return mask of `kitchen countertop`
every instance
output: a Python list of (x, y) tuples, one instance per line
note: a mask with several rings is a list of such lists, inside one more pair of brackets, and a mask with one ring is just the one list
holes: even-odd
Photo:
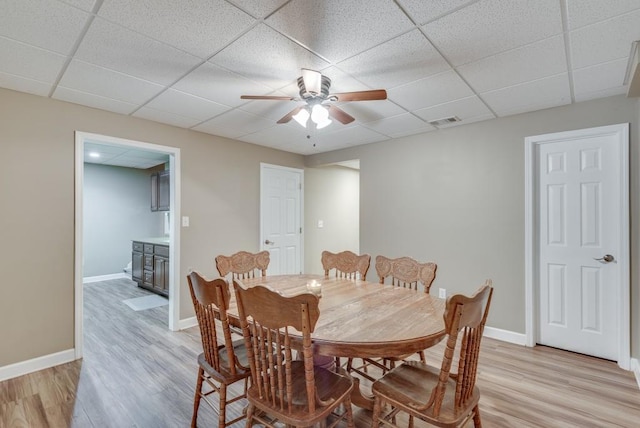
[(160, 245), (165, 245), (169, 246), (170, 238), (165, 236), (166, 237), (155, 237), (136, 239), (132, 240), (135, 242), (140, 242), (153, 244)]

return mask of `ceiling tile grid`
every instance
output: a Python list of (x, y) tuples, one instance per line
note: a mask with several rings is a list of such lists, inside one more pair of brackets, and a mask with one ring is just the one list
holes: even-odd
[[(0, 0), (0, 87), (38, 95), (302, 154), (309, 154), (417, 134), (513, 114), (625, 93), (624, 78), (632, 41), (640, 39), (640, 0), (377, 0), (260, 0), (153, 0)], [(335, 120), (324, 129), (305, 129), (292, 120), (284, 125), (275, 123), (305, 101), (241, 100), (243, 94), (299, 97), (297, 81), (303, 67), (320, 71), (332, 80), (330, 93), (387, 89), (388, 100), (335, 103), (356, 121), (344, 126)], [(427, 122), (456, 115), (461, 121), (434, 127)]]

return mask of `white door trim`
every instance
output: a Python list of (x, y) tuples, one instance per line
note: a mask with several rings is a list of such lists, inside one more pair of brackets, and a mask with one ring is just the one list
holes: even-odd
[(305, 265), (304, 258), (304, 211), (304, 169), (288, 167), (260, 162), (260, 216), (259, 220), (260, 224), (259, 229), (259, 242), (258, 247), (262, 250), (267, 249), (264, 244), (263, 216), (262, 209), (264, 202), (265, 193), (263, 187), (265, 181), (264, 178), (264, 174), (265, 168), (277, 169), (285, 171), (295, 172), (300, 174), (300, 183), (301, 187), (300, 192), (300, 216), (302, 231), (300, 235), (300, 269), (303, 274)]
[(170, 204), (171, 208), (170, 225), (170, 264), (169, 297), (169, 316), (168, 325), (170, 330), (175, 331), (179, 330), (180, 286), (180, 229), (177, 221), (180, 217), (180, 180), (181, 174), (180, 163), (180, 148), (165, 146), (102, 135), (76, 131), (75, 136), (75, 246), (74, 269), (74, 305), (75, 309), (74, 330), (74, 347), (76, 359), (82, 358), (83, 352), (83, 270), (82, 266), (83, 246), (83, 195), (84, 173), (84, 144), (87, 139), (107, 144), (131, 147), (165, 153), (170, 156)]
[(537, 284), (536, 271), (537, 259), (535, 214), (538, 209), (535, 198), (535, 176), (537, 169), (535, 163), (535, 150), (538, 145), (548, 143), (559, 140), (576, 139), (589, 136), (614, 134), (618, 139), (620, 157), (619, 162), (619, 174), (618, 178), (622, 196), (620, 225), (620, 249), (616, 258), (620, 267), (620, 282), (617, 294), (617, 312), (619, 316), (618, 343), (618, 365), (628, 371), (630, 367), (630, 299), (629, 198), (629, 123), (534, 136), (525, 138), (525, 324), (526, 346), (535, 346), (538, 336), (538, 323)]

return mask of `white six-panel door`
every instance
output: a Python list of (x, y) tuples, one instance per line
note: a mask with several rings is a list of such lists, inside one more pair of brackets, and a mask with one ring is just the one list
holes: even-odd
[(267, 275), (292, 274), (298, 274), (302, 272), (302, 184), (303, 170), (288, 168), (273, 165), (261, 164), (261, 247), (270, 252), (270, 262)]
[(620, 178), (621, 148), (619, 134), (595, 131), (592, 135), (554, 134), (555, 138), (536, 145), (535, 152), (536, 177), (537, 235), (538, 262), (536, 275), (538, 279), (538, 343), (613, 360), (619, 359), (620, 319), (618, 312), (620, 305), (622, 270), (627, 268), (617, 260), (626, 253), (620, 238), (624, 216), (621, 212), (624, 206)]

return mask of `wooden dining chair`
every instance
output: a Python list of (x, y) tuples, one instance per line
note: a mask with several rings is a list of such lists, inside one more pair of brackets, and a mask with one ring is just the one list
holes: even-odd
[(335, 268), (335, 276), (343, 278), (356, 279), (358, 274), (362, 280), (366, 280), (366, 275), (370, 265), (370, 254), (357, 255), (350, 251), (343, 251), (338, 253), (334, 253), (327, 251), (323, 251), (321, 255), (321, 260), (326, 278), (328, 277), (331, 270)]
[[(191, 426), (196, 428), (199, 405), (202, 398), (218, 413), (218, 427), (222, 428), (235, 423), (244, 418), (241, 407), (238, 407), (239, 416), (229, 421), (225, 420), (227, 405), (233, 403), (246, 397), (248, 383), (251, 373), (247, 361), (245, 344), (233, 345), (227, 314), (230, 297), (230, 289), (229, 284), (225, 279), (220, 278), (209, 281), (196, 272), (192, 272), (187, 276), (190, 292), (193, 302), (202, 340), (203, 352), (197, 357), (199, 367), (194, 402), (194, 406)], [(242, 394), (234, 397), (227, 397), (227, 386), (240, 381), (244, 381), (244, 389)], [(208, 397), (216, 392), (219, 396), (217, 407)], [(202, 390), (205, 384), (209, 386), (207, 391)], [(221, 332), (223, 337), (218, 337)]]
[[(440, 370), (418, 361), (405, 362), (390, 371), (371, 385), (375, 399), (372, 420), (372, 427), (377, 428), (380, 422), (393, 426), (397, 413), (402, 412), (409, 414), (409, 425), (413, 426), (413, 417), (441, 427), (460, 427), (473, 418), (474, 427), (481, 427), (481, 419), (478, 405), (481, 391), (475, 386), (481, 339), (489, 310), (493, 289), (490, 279), (472, 296), (456, 295), (448, 297), (444, 315), (445, 328), (448, 336)], [(452, 363), (457, 349), (458, 355), (457, 371), (452, 372)], [(384, 407), (385, 415), (381, 414)]]
[[(248, 391), (247, 428), (255, 422), (273, 428), (277, 421), (288, 426), (306, 427), (326, 420), (332, 412), (337, 417), (330, 427), (335, 426), (346, 417), (347, 426), (354, 427), (350, 396), (353, 389), (353, 379), (314, 365), (311, 335), (319, 317), (319, 298), (309, 292), (291, 297), (285, 297), (265, 286), (257, 286), (247, 289), (238, 281), (234, 281), (234, 288), (252, 376), (252, 384)], [(293, 348), (297, 348), (302, 356), (302, 361), (293, 359)], [(341, 406), (345, 407), (344, 412), (338, 416), (335, 411)]]
[(226, 277), (230, 272), (233, 279), (244, 279), (256, 277), (256, 272), (260, 272), (262, 276), (266, 276), (266, 271), (270, 262), (270, 256), (269, 252), (265, 250), (254, 254), (246, 251), (240, 251), (230, 256), (218, 255), (215, 259), (217, 269), (221, 277)]
[[(388, 283), (394, 286), (417, 290), (421, 288), (425, 293), (429, 293), (431, 285), (435, 279), (437, 267), (435, 263), (431, 262), (421, 263), (410, 257), (390, 258), (381, 255), (377, 255), (375, 264), (376, 272), (379, 278), (379, 282), (382, 284)], [(410, 357), (411, 354), (407, 355), (386, 357), (381, 359), (363, 359), (362, 365), (354, 366), (353, 359), (348, 359), (346, 370), (351, 373), (356, 373), (372, 381), (376, 380), (368, 370), (368, 365), (373, 365), (379, 368), (383, 374), (395, 367), (396, 363)], [(421, 362), (426, 362), (424, 351), (420, 351), (417, 353)]]

